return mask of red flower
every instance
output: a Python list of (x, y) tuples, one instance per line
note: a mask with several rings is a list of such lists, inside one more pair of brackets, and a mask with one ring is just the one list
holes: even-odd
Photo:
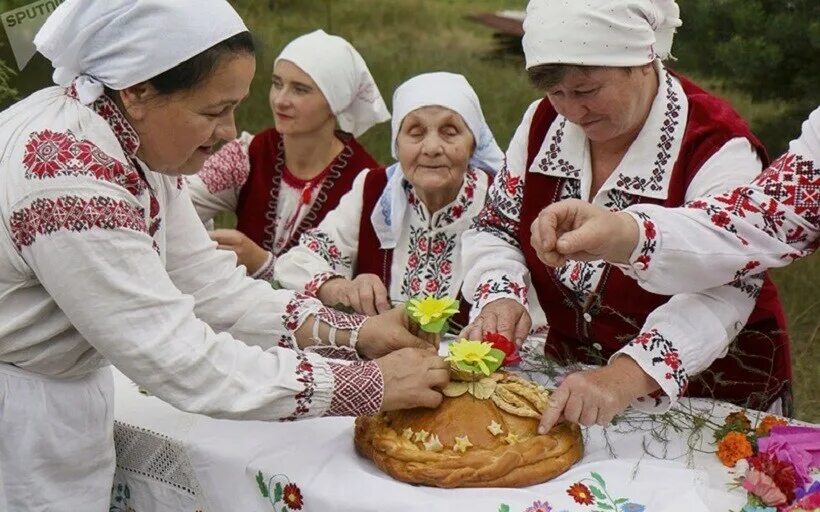
[(150, 215), (152, 218), (157, 216), (159, 213), (160, 206), (158, 200), (153, 196), (151, 196), (150, 201)]
[(504, 366), (516, 365), (522, 361), (515, 344), (503, 335), (496, 332), (489, 332), (484, 335), (483, 341), (491, 342), (493, 347), (504, 352), (505, 356), (503, 363)]
[(520, 179), (519, 177), (510, 177), (506, 182), (505, 186), (507, 194), (511, 196), (515, 195), (516, 189), (519, 185)]
[(440, 270), (443, 275), (450, 275), (452, 272), (452, 265), (449, 261), (445, 261), (440, 265)]
[(651, 340), (653, 336), (652, 332), (644, 332), (634, 339), (633, 342), (644, 346)]
[(340, 256), (340, 252), (338, 248), (334, 245), (331, 245), (328, 250), (329, 254), (332, 258), (337, 258)]
[(704, 209), (708, 206), (706, 202), (699, 200), (689, 202), (687, 206), (691, 208), (700, 209)]
[(576, 503), (586, 505), (594, 505), (594, 498), (591, 493), (588, 487), (582, 483), (578, 482), (578, 483), (573, 484), (568, 488), (566, 492), (570, 496), (574, 499)]
[(418, 246), (419, 250), (424, 251), (426, 251), (428, 243), (426, 238), (420, 238), (418, 241)]
[(571, 282), (576, 283), (578, 280), (580, 276), (581, 268), (581, 263), (576, 263), (573, 267), (570, 277)]
[(433, 293), (439, 290), (439, 284), (437, 280), (431, 280), (426, 283), (425, 290), (429, 293)]
[(411, 268), (415, 268), (418, 266), (419, 260), (417, 255), (415, 254), (411, 254), (408, 259), (408, 267)]
[(292, 483), (288, 483), (284, 488), (283, 499), (289, 508), (296, 510), (301, 510), (303, 505), (303, 499), (301, 491), (297, 485)]
[(465, 187), (465, 196), (471, 200), (474, 196), (474, 187), (469, 185)]
[(797, 486), (797, 476), (794, 467), (791, 463), (779, 460), (769, 453), (764, 452), (748, 458), (749, 466), (769, 476), (780, 490), (785, 494), (789, 503), (793, 502), (795, 495), (795, 490)]
[(319, 244), (315, 239), (308, 244), (308, 248), (312, 251), (317, 252), (319, 249)]
[(648, 266), (651, 260), (651, 257), (645, 254), (641, 254), (636, 260), (636, 262), (643, 264), (644, 266)]
[(440, 254), (444, 251), (445, 247), (445, 243), (443, 241), (439, 240), (434, 242), (432, 246), (432, 250), (434, 254)]
[(680, 362), (677, 352), (669, 352), (664, 356), (664, 360), (665, 364), (674, 370), (678, 369)]
[(455, 219), (460, 219), (464, 212), (464, 210), (463, 206), (459, 205), (455, 205), (452, 209), (452, 214)]
[(712, 222), (719, 227), (725, 227), (731, 223), (731, 220), (728, 214), (724, 211), (720, 211), (711, 217)]
[(656, 236), (656, 232), (654, 223), (650, 221), (645, 221), (643, 222), (645, 233), (645, 235), (647, 239), (654, 239)]
[(744, 270), (748, 270), (746, 271), (752, 270), (760, 265), (759, 261), (751, 260), (745, 265)]
[(415, 292), (414, 293), (419, 291), (420, 287), (420, 279), (416, 277), (414, 277), (411, 281), (410, 285), (411, 291)]

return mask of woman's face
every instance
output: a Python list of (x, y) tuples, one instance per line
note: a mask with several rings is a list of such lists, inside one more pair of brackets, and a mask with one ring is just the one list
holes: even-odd
[(641, 127), (655, 94), (655, 71), (651, 64), (634, 68), (629, 72), (624, 68), (600, 68), (589, 71), (577, 69), (570, 70), (559, 84), (547, 90), (547, 96), (558, 113), (583, 129), (588, 139), (595, 142), (606, 142), (633, 132)]
[(397, 138), (397, 150), (398, 158), (406, 178), (416, 190), (429, 193), (460, 188), (476, 143), (473, 135), (460, 115), (446, 108), (437, 106), (426, 106), (413, 111), (406, 115), (402, 121)]
[(255, 56), (243, 53), (222, 57), (212, 74), (195, 88), (166, 95), (159, 95), (148, 82), (120, 91), (120, 97), (130, 122), (140, 137), (138, 156), (154, 171), (172, 175), (193, 174), (199, 171), (207, 158), (214, 152), (216, 143), (235, 139), (237, 135), (234, 118), (235, 108), (248, 94), (251, 81), (255, 71)]
[(282, 134), (307, 134), (316, 132), (329, 124), (335, 126), (335, 118), (325, 97), (317, 85), (310, 76), (293, 63), (286, 60), (280, 60), (275, 64), (269, 98), (270, 105), (274, 116), (276, 130)]

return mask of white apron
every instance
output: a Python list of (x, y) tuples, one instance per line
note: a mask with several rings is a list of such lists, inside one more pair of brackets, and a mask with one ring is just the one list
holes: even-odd
[(93, 512), (108, 511), (115, 464), (115, 453), (113, 439), (113, 382), (110, 368), (106, 367), (79, 377), (60, 379), (37, 374), (0, 362), (0, 511), (7, 512)]

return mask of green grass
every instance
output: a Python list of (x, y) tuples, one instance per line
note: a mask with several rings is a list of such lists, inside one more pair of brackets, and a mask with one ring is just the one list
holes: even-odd
[[(540, 95), (527, 81), (521, 56), (493, 56), (495, 45), (491, 31), (464, 19), (465, 14), (502, 9), (521, 9), (526, 3), (522, 0), (373, 0), (319, 1), (277, 0), (275, 9), (262, 1), (238, 0), (233, 1), (263, 46), (259, 54), (257, 73), (251, 95), (238, 114), (239, 128), (254, 132), (272, 124), (267, 99), (273, 60), (284, 45), (297, 35), (319, 28), (341, 35), (353, 43), (365, 58), (388, 103), (396, 86), (408, 78), (422, 72), (444, 70), (465, 74), (482, 100), (485, 114), (502, 148), (506, 147), (527, 105)], [(787, 311), (793, 344), (797, 417), (820, 423), (820, 402), (817, 391), (820, 387), (820, 353), (817, 349), (820, 315), (820, 257), (815, 256), (774, 273)], [(781, 103), (754, 103), (745, 95), (723, 89), (718, 82), (705, 84), (732, 102), (753, 126), (777, 116), (786, 106)], [(389, 160), (389, 126), (384, 124), (369, 131), (361, 140), (378, 159), (384, 162)], [(790, 138), (799, 132), (799, 126), (782, 126)], [(685, 29), (678, 37), (686, 37)]]

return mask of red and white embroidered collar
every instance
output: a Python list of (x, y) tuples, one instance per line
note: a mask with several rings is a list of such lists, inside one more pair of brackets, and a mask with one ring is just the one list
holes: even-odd
[[(104, 94), (97, 99), (94, 103), (88, 106), (93, 110), (108, 123), (126, 155), (130, 158), (135, 158), (140, 144), (139, 137), (124, 115), (113, 100)], [(65, 91), (67, 96), (79, 101), (75, 85), (73, 82)]]

